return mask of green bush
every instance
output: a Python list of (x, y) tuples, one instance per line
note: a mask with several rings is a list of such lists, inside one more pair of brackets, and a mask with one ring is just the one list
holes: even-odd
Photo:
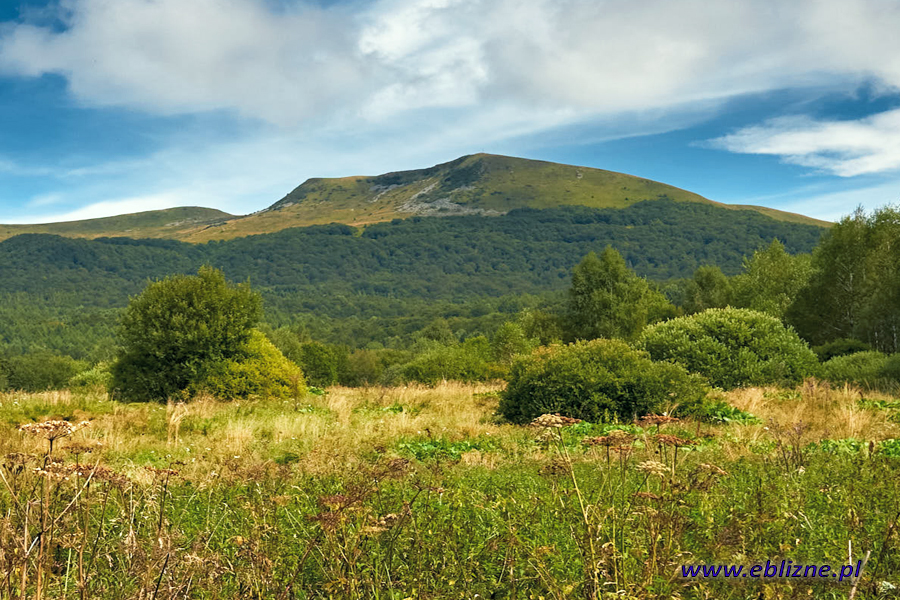
[(212, 366), (204, 379), (190, 390), (194, 393), (205, 392), (224, 400), (253, 397), (287, 397), (298, 396), (306, 393), (306, 385), (300, 368), (285, 357), (260, 331), (254, 330), (236, 357), (219, 362)]
[(103, 393), (110, 389), (112, 382), (112, 376), (108, 363), (100, 363), (88, 369), (81, 371), (71, 378), (69, 382), (69, 387), (81, 391), (85, 391), (99, 393)]
[(690, 371), (707, 377), (712, 385), (725, 389), (750, 385), (795, 384), (817, 371), (818, 363), (814, 354), (792, 329), (786, 328), (779, 319), (753, 310), (727, 308), (707, 310), (694, 315), (682, 317), (648, 327), (641, 337), (640, 344), (654, 360), (664, 360), (680, 364)]
[(70, 379), (77, 373), (85, 368), (85, 363), (76, 360), (68, 356), (62, 356), (47, 352), (36, 352), (15, 356), (10, 356), (2, 360), (0, 367), (0, 380), (5, 380), (5, 389), (19, 390), (32, 392), (66, 388)]
[(872, 350), (871, 346), (859, 340), (848, 338), (840, 338), (819, 346), (811, 348), (816, 354), (820, 361), (824, 363), (837, 356), (843, 356), (866, 351)]
[(411, 361), (399, 368), (399, 377), (402, 381), (423, 383), (431, 385), (447, 380), (468, 382), (501, 379), (507, 371), (493, 361), (493, 350), (488, 339), (483, 336), (477, 336), (455, 345), (444, 345), (436, 341), (421, 340), (417, 349), (418, 353)]
[(529, 356), (519, 358), (512, 366), (507, 388), (502, 394), (499, 411), (507, 420), (517, 423), (526, 423), (544, 413), (557, 413), (594, 422), (616, 418), (630, 419), (641, 415), (665, 411), (677, 406), (679, 412), (688, 413), (702, 409), (707, 387), (701, 377), (690, 374), (679, 365), (652, 361), (647, 353), (633, 348), (621, 340), (598, 339), (566, 345), (555, 345), (539, 349)]
[(338, 383), (342, 362), (346, 362), (346, 352), (340, 352), (337, 347), (315, 341), (311, 341), (302, 344), (300, 348), (300, 364), (310, 384), (315, 386), (325, 388)]
[(176, 275), (149, 284), (141, 294), (131, 300), (123, 316), (119, 334), (122, 350), (112, 367), (113, 385), (117, 394), (128, 400), (139, 401), (165, 401), (195, 387), (210, 371), (226, 361), (233, 361), (238, 358), (262, 312), (262, 298), (246, 285), (231, 286), (221, 271), (203, 266), (196, 276)]
[(871, 389), (882, 388), (890, 385), (891, 381), (896, 382), (900, 369), (900, 356), (896, 355), (890, 357), (878, 351), (865, 351), (842, 356), (834, 357), (823, 364), (821, 370), (822, 377), (833, 383), (850, 383)]

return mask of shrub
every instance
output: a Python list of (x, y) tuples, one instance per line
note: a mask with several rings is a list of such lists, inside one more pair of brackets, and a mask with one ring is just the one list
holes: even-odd
[(786, 328), (778, 318), (747, 309), (708, 309), (695, 315), (682, 317), (648, 327), (642, 335), (640, 342), (654, 360), (664, 360), (680, 364), (690, 371), (707, 377), (712, 385), (726, 389), (750, 385), (797, 384), (805, 377), (816, 372), (818, 363), (814, 354), (792, 329)]
[(253, 327), (261, 316), (261, 297), (246, 285), (230, 286), (221, 271), (203, 266), (196, 276), (177, 275), (152, 283), (138, 296), (132, 299), (123, 316), (120, 333), (123, 349), (112, 368), (114, 388), (126, 399), (141, 401), (165, 401), (202, 382), (208, 371), (222, 362), (237, 359), (249, 338)]
[(476, 381), (483, 381), (502, 378), (506, 372), (503, 368), (492, 362), (493, 353), (490, 342), (483, 336), (475, 336), (460, 344), (447, 346), (436, 341), (419, 341), (419, 352), (411, 361), (400, 368), (400, 379), (409, 382), (418, 382), (432, 385), (444, 380), (450, 380), (467, 382)]
[(316, 341), (311, 341), (302, 344), (300, 350), (300, 364), (310, 384), (324, 388), (334, 385), (338, 382), (341, 363), (346, 361), (346, 353), (339, 352), (339, 348)]
[(62, 356), (47, 352), (34, 352), (27, 354), (7, 357), (4, 361), (1, 371), (0, 380), (5, 379), (7, 389), (26, 391), (40, 391), (65, 388), (72, 377), (87, 365), (68, 356)]
[(851, 383), (871, 389), (883, 387), (891, 377), (891, 372), (898, 361), (892, 359), (889, 367), (889, 357), (881, 352), (873, 351), (864, 351), (847, 355), (834, 357), (823, 364), (821, 370), (822, 377), (834, 383)]
[(848, 355), (861, 352), (872, 350), (871, 346), (859, 340), (848, 338), (841, 338), (812, 348), (821, 362), (826, 362), (835, 357)]
[(110, 389), (112, 381), (112, 376), (108, 363), (99, 363), (91, 368), (78, 373), (69, 380), (69, 387), (73, 389), (98, 393), (103, 393)]
[(226, 400), (256, 396), (263, 397), (285, 397), (298, 396), (307, 392), (301, 369), (285, 357), (260, 331), (254, 330), (236, 357), (219, 362), (212, 366), (204, 379), (190, 390), (194, 392), (207, 392), (220, 399)]
[(539, 349), (529, 356), (521, 357), (513, 364), (506, 390), (502, 393), (499, 411), (507, 419), (516, 423), (527, 423), (541, 414), (556, 413), (593, 422), (615, 418), (630, 418), (669, 409), (675, 405), (683, 414), (701, 409), (708, 388), (699, 376), (690, 374), (679, 365), (652, 361), (647, 353), (633, 348), (621, 340), (598, 339), (566, 345), (555, 345)]

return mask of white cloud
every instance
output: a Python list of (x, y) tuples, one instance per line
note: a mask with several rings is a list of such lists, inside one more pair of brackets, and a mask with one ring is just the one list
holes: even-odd
[(26, 218), (18, 218), (8, 221), (9, 224), (27, 224), (50, 223), (85, 220), (131, 213), (171, 208), (185, 205), (185, 198), (172, 194), (153, 195), (97, 202), (68, 212)]
[(870, 211), (888, 204), (900, 202), (900, 180), (895, 180), (887, 183), (830, 193), (803, 195), (779, 206), (780, 209), (810, 216), (820, 219), (835, 222), (852, 213), (857, 207), (861, 206)]
[(352, 117), (378, 121), (421, 108), (469, 107), (475, 111), (513, 105), (520, 110), (569, 110), (593, 116), (677, 106), (689, 102), (847, 77), (858, 80), (874, 78), (890, 89), (900, 86), (900, 4), (884, 0), (737, 0), (713, 3), (698, 0), (378, 0), (366, 6), (354, 3), (322, 8), (299, 3), (277, 13), (263, 0), (62, 0), (68, 28), (58, 31), (25, 22), (7, 25), (0, 37), (0, 70), (29, 77), (58, 72), (67, 78), (73, 95), (92, 105), (118, 105), (164, 114), (225, 109), (278, 124), (300, 126), (303, 133), (329, 123), (355, 127)]
[(843, 177), (889, 172), (900, 170), (900, 108), (857, 120), (837, 121), (816, 121), (806, 118), (786, 118), (776, 119), (759, 126), (748, 127), (712, 141), (712, 145), (732, 152), (778, 156), (790, 163), (822, 170)]

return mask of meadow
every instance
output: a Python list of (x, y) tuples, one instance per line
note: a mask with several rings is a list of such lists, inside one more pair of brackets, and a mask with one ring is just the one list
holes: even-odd
[[(0, 598), (274, 598), (521, 598), (681, 598), (685, 599), (894, 598), (900, 581), (900, 399), (809, 379), (796, 388), (744, 388), (721, 394), (722, 411), (703, 421), (650, 416), (636, 423), (587, 423), (542, 416), (541, 425), (513, 426), (496, 417), (500, 385), (446, 383), (433, 386), (330, 388), (325, 393), (287, 399), (219, 401), (201, 398), (186, 404), (120, 403), (99, 392), (0, 393)], [(859, 580), (685, 580), (679, 566), (696, 563), (753, 564), (767, 560), (839, 565), (868, 558)]]

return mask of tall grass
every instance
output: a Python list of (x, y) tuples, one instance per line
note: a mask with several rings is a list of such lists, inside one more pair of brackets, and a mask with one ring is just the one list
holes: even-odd
[[(727, 394), (728, 403), (758, 416), (760, 421), (719, 425), (658, 419), (639, 423), (512, 426), (496, 420), (497, 387), (446, 384), (435, 387), (333, 389), (298, 403), (264, 400), (224, 403), (208, 399), (172, 406), (118, 404), (94, 393), (0, 394), (0, 598), (392, 598), (843, 598), (850, 593), (850, 582), (683, 580), (678, 565), (702, 562), (747, 564), (789, 558), (795, 562), (840, 564), (871, 555), (855, 598), (886, 598), (900, 582), (900, 446), (896, 402), (810, 381), (795, 389), (746, 389)], [(88, 424), (54, 439), (52, 452), (45, 429), (20, 426), (48, 421)]]

